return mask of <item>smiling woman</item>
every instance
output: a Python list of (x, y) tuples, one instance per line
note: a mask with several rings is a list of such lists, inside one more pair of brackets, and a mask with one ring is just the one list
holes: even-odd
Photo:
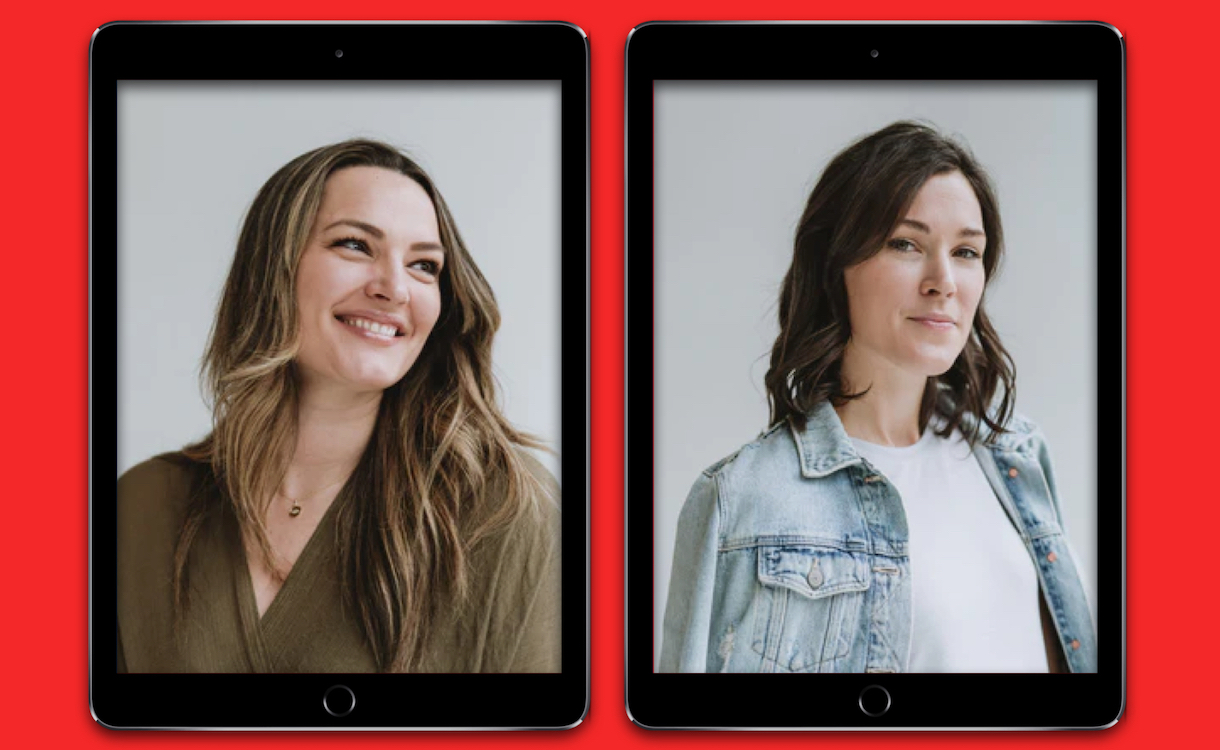
[(135, 466), (118, 479), (119, 670), (134, 672), (543, 672), (560, 670), (558, 492), (554, 478), (525, 451), (543, 446), (508, 423), (497, 404), (490, 349), (500, 317), (493, 293), (465, 247), (444, 201), (428, 175), (408, 157), (383, 143), (358, 139), (316, 149), (286, 164), (261, 188), (245, 220), (205, 354), (205, 374), (213, 402), (213, 430), (203, 441)]
[(315, 224), (298, 268), (298, 310), (301, 322), (301, 348), (297, 355), (303, 383), (310, 389), (335, 387), (378, 394), (401, 379), (415, 361), (433, 329), (441, 308), (439, 279), (445, 260), (433, 203), (421, 185), (405, 175), (382, 168), (362, 166), (339, 170), (328, 180)]
[(983, 297), (1005, 250), (998, 205), (990, 180), (968, 148), (921, 123), (898, 122), (853, 142), (828, 164), (806, 202), (778, 303), (779, 328), (765, 380), (771, 410), (769, 430), (702, 472), (681, 510), (663, 627), (660, 670), (694, 672), (1093, 672), (1098, 668), (1094, 631), (1083, 587), (1066, 539), (1049, 451), (1039, 428), (1014, 411), (1014, 366), (985, 312)]

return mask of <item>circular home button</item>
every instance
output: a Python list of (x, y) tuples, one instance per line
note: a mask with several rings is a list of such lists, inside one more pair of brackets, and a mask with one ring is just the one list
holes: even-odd
[(328, 689), (325, 693), (322, 700), (325, 710), (333, 716), (338, 717), (344, 717), (351, 713), (355, 706), (355, 695), (347, 686), (337, 685)]
[(891, 705), (891, 699), (889, 693), (882, 686), (872, 685), (864, 688), (859, 697), (859, 706), (864, 713), (871, 717), (880, 717), (888, 711)]

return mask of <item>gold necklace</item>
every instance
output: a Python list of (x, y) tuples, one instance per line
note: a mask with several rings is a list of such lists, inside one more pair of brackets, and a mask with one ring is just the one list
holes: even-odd
[[(293, 518), (300, 516), (303, 507), (293, 498), (286, 494), (288, 493), (280, 492), (292, 504), (287, 514)], [(314, 497), (319, 496), (331, 488), (346, 481), (346, 478), (333, 483), (325, 487), (320, 492), (315, 493)]]

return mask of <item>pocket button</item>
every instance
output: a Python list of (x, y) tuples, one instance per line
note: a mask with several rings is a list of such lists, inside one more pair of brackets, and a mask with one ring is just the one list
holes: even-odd
[(817, 560), (814, 559), (810, 570), (806, 577), (807, 581), (812, 588), (815, 589), (819, 588), (824, 582), (824, 575)]

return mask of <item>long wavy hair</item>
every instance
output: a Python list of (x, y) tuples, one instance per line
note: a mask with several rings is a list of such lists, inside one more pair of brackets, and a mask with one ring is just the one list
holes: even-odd
[[(358, 616), (379, 671), (410, 671), (419, 661), (428, 626), (442, 602), (459, 603), (467, 595), (470, 551), (477, 542), (539, 506), (550, 490), (525, 464), (520, 447), (544, 447), (534, 438), (515, 429), (500, 412), (492, 369), (492, 340), (501, 320), (493, 292), (470, 256), (446, 204), (432, 180), (412, 159), (389, 145), (371, 140), (351, 140), (313, 150), (284, 165), (262, 186), (246, 216), (204, 356), (202, 378), (213, 408), (213, 432), (184, 451), (187, 457), (209, 466), (223, 500), (233, 509), (246, 542), (259, 551), (269, 571), (282, 571), (268, 538), (264, 517), (290, 461), (297, 437), (299, 379), (295, 362), (300, 343), (296, 298), (297, 270), (329, 176), (348, 167), (368, 166), (397, 171), (421, 185), (434, 205), (446, 258), (440, 279), (441, 313), (427, 341), (405, 377), (384, 392), (371, 437), (348, 483), (358, 501), (342, 503), (335, 518), (346, 605)], [(190, 548), (213, 505), (206, 493), (198, 493), (190, 504), (176, 544), (173, 581), (176, 609), (180, 614), (188, 604)]]
[[(932, 176), (959, 171), (972, 187), (980, 206), (988, 248), (982, 260), (987, 282), (996, 274), (1005, 248), (997, 198), (988, 175), (966, 145), (924, 124), (902, 120), (860, 139), (835, 156), (823, 172), (810, 195), (796, 232), (792, 262), (782, 283), (778, 307), (779, 333), (773, 346), (765, 379), (772, 425), (787, 419), (802, 427), (809, 409), (827, 399), (836, 407), (865, 394), (847, 392), (841, 373), (842, 360), (851, 335), (844, 271), (876, 254), (904, 217), (920, 188)], [(989, 441), (1002, 432), (1012, 412), (1015, 395), (1015, 366), (984, 310), (985, 290), (964, 349), (947, 372), (927, 380), (919, 418), (921, 433), (935, 414), (942, 418), (936, 434), (947, 437), (959, 426), (970, 443), (976, 443), (986, 424)]]

